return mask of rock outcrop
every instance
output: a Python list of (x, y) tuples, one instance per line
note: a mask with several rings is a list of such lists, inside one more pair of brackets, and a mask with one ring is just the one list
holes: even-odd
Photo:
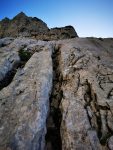
[(42, 21), (42, 20), (35, 17), (34, 18), (30, 17), (28, 17), (22, 12), (21, 12), (11, 20), (7, 18), (5, 18), (1, 21), (0, 22), (0, 36), (1, 38), (6, 37), (29, 37), (41, 40), (45, 40), (47, 41), (51, 40), (66, 39), (71, 38), (78, 37), (78, 36), (76, 32), (72, 26), (68, 26), (61, 28), (54, 28), (50, 29), (46, 26), (48, 25)]
[[(0, 22), (0, 36), (6, 37), (0, 39), (0, 150), (113, 150), (113, 39), (111, 38), (104, 39), (100, 38), (78, 38), (76, 33), (73, 27), (69, 26), (62, 28), (54, 28), (50, 30), (44, 22), (36, 18), (27, 17), (25, 14), (21, 13), (11, 20), (6, 18)], [(57, 40), (59, 39), (66, 39), (64, 40)]]
[(48, 42), (44, 41), (38, 41), (34, 39), (22, 38), (6, 38), (0, 40), (1, 45), (0, 52), (0, 90), (0, 150), (45, 150), (61, 150), (92, 149), (99, 150), (103, 149), (108, 150), (108, 149), (113, 150), (113, 108), (113, 50), (113, 39), (80, 38), (71, 39), (67, 40), (53, 41)]
[[(113, 106), (112, 99), (113, 77), (113, 60), (112, 62), (113, 53), (109, 53), (104, 46), (104, 40), (99, 42), (99, 39), (79, 39), (75, 40), (71, 40), (61, 45), (60, 49), (61, 55), (61, 59), (62, 89), (63, 96), (60, 105), (62, 117), (60, 132), (61, 130), (62, 149), (69, 149), (73, 150), (78, 149), (96, 149), (94, 150), (101, 149), (110, 149), (109, 143), (109, 139), (113, 134), (112, 123), (113, 125), (112, 106)], [(110, 49), (111, 45), (108, 46), (107, 49)], [(108, 42), (112, 43), (112, 40)]]
[[(46, 47), (46, 48), (41, 50), (37, 48), (36, 50), (29, 61), (23, 66), (19, 66), (14, 78), (9, 86), (6, 87), (1, 90), (0, 95), (0, 120), (1, 118), (0, 127), (0, 150), (11, 149), (22, 149), (26, 150), (37, 149), (44, 149), (45, 142), (46, 126), (46, 120), (49, 109), (49, 96), (51, 92), (52, 86), (52, 80), (53, 76), (52, 69), (52, 61), (51, 56), (52, 52), (52, 48)], [(2, 60), (5, 61), (10, 58), (12, 51), (7, 57), (6, 55), (6, 60)], [(22, 43), (22, 40), (16, 40), (15, 43), (20, 42), (20, 47)], [(29, 41), (24, 41), (24, 44), (27, 44), (31, 41), (27, 40)], [(12, 61), (16, 61), (17, 59), (12, 57)], [(18, 51), (14, 51), (16, 52), (19, 59)], [(10, 45), (11, 47), (14, 46), (14, 42), (13, 45)], [(3, 70), (1, 66), (0, 71)], [(21, 57), (19, 60), (21, 61)], [(13, 64), (12, 67), (14, 67)], [(5, 65), (4, 68), (6, 68)], [(10, 61), (9, 64), (10, 66)]]
[(29, 37), (31, 36), (31, 32), (37, 32), (38, 35), (40, 32), (43, 33), (49, 30), (46, 24), (41, 20), (35, 17), (34, 18), (30, 17), (28, 17), (22, 12), (20, 13), (11, 20), (7, 18), (3, 19), (0, 23), (0, 37), (17, 37), (22, 36)]

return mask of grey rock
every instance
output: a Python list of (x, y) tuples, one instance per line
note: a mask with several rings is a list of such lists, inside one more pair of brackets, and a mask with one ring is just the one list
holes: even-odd
[(112, 52), (106, 51), (106, 46), (108, 50), (111, 45), (111, 41), (107, 39), (103, 39), (103, 42), (98, 39), (84, 39), (76, 38), (76, 39), (64, 41), (60, 41), (58, 42), (60, 46), (59, 50), (61, 55), (60, 56), (62, 81), (62, 85), (61, 90), (62, 88), (63, 96), (60, 105), (60, 107), (62, 114), (61, 128), (60, 129), (61, 133), (62, 145), (62, 149), (69, 149), (73, 150), (78, 149), (107, 149), (107, 141), (112, 135), (111, 131), (112, 131), (113, 118), (112, 113), (112, 98), (113, 76), (113, 69), (112, 65), (113, 63), (112, 56), (113, 58)]
[[(0, 90), (0, 150), (11, 150), (15, 149), (20, 150), (52, 150), (56, 149), (63, 150), (74, 150), (78, 149), (89, 150), (105, 150), (112, 149), (113, 125), (113, 50), (113, 44), (112, 39), (82, 38), (75, 38), (66, 40), (52, 41), (38, 41), (35, 39), (20, 37), (13, 40), (7, 39), (6, 41), (12, 41), (0, 48), (0, 80), (7, 79), (7, 73), (15, 68), (17, 69), (10, 83), (5, 87)], [(21, 57), (19, 54), (21, 49), (24, 55), (31, 53), (30, 58), (24, 61), (24, 65)], [(15, 67), (18, 61), (22, 65)], [(4, 41), (2, 38), (0, 41)]]
[(108, 142), (108, 146), (110, 150), (113, 150), (113, 136), (111, 137), (110, 138)]
[(0, 39), (0, 47), (3, 47), (9, 45), (12, 41), (13, 43), (14, 38), (6, 37), (7, 38)]
[(17, 72), (13, 80), (10, 85), (0, 91), (0, 116), (1, 120), (0, 125), (0, 150), (12, 149), (23, 150), (29, 150), (33, 149), (34, 150), (38, 149), (39, 150), (44, 149), (45, 142), (46, 126), (46, 119), (48, 114), (49, 108), (49, 96), (51, 92), (52, 84), (52, 80), (53, 76), (52, 71), (52, 61), (51, 57), (52, 49), (47, 50), (39, 52), (35, 52), (31, 58), (27, 63), (23, 69)]

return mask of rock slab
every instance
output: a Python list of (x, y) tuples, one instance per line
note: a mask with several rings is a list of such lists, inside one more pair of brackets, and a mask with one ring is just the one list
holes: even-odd
[[(36, 39), (24, 38), (13, 39), (7, 38), (0, 40), (1, 46), (0, 51), (1, 55), (0, 64), (0, 81), (2, 82), (7, 76), (7, 72), (11, 71), (14, 67), (16, 71), (8, 85), (3, 86), (0, 92), (0, 150), (67, 150), (74, 150), (78, 149), (89, 150), (113, 150), (112, 140), (113, 142), (113, 58), (113, 39), (81, 38), (77, 38), (65, 40), (53, 41), (45, 42), (47, 41), (37, 41)], [(23, 60), (20, 56), (20, 51), (25, 58), (30, 53), (30, 57), (23, 62)], [(17, 64), (18, 61), (20, 65), (17, 67), (13, 64)], [(6, 62), (7, 60), (9, 68), (7, 67)]]

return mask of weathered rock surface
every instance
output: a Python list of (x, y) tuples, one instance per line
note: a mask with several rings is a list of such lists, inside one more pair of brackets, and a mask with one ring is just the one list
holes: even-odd
[[(12, 38), (2, 38), (4, 39), (0, 39), (0, 46), (1, 44), (0, 53), (0, 89), (3, 89), (1, 88), (7, 86), (13, 77), (13, 76), (16, 72), (17, 68), (23, 65), (24, 64), (24, 60), (22, 64), (22, 59), (19, 55), (19, 51), (25, 48), (26, 46), (26, 49), (28, 44), (29, 46), (38, 42), (36, 40), (28, 39), (22, 38), (24, 39), (15, 39), (15, 40)], [(23, 55), (24, 57), (26, 56), (24, 55)], [(32, 51), (31, 53), (33, 53)]]
[(30, 37), (41, 40), (45, 40), (49, 41), (51, 40), (66, 39), (71, 38), (78, 37), (77, 33), (76, 32), (72, 26), (68, 26), (61, 28), (57, 28), (49, 29), (46, 24), (42, 20), (35, 17), (34, 18), (30, 17), (28, 17), (22, 12), (21, 12), (11, 20), (7, 18), (5, 18), (1, 21), (0, 22), (0, 38), (7, 37)]
[[(43, 51), (38, 52), (38, 48), (36, 53), (35, 51), (31, 58), (26, 64), (24, 68), (18, 68), (18, 70), (15, 76), (10, 85), (4, 88), (0, 91), (0, 150), (9, 150), (7, 149), (15, 150), (13, 149), (19, 150), (44, 149), (45, 142), (46, 126), (46, 120), (49, 108), (49, 96), (51, 92), (52, 86), (52, 80), (53, 76), (52, 69), (52, 60), (51, 58), (52, 50), (51, 46), (50, 48), (46, 47)], [(16, 40), (16, 44), (17, 42), (22, 42), (21, 40)]]
[[(82, 38), (75, 38), (66, 40), (52, 41), (48, 42), (44, 41), (38, 41), (34, 39), (24, 38), (6, 38), (0, 40), (1, 45), (0, 52), (0, 82), (3, 83), (7, 78), (8, 80), (6, 85), (1, 84), (0, 99), (0, 150), (67, 150), (85, 149), (93, 150), (91, 149), (98, 150), (112, 150), (113, 148), (113, 74), (113, 39)], [(15, 70), (14, 74), (10, 76), (8, 73)]]
[[(113, 104), (113, 98), (112, 94), (113, 86), (113, 52), (109, 53), (108, 49), (110, 50), (112, 39), (108, 41), (108, 47), (105, 46), (106, 40), (101, 41), (98, 39), (79, 39), (78, 39), (65, 42), (61, 42), (61, 46), (59, 48), (61, 55), (61, 63), (62, 85), (62, 90), (63, 96), (60, 105), (62, 116), (61, 129), (60, 127), (62, 142), (62, 149), (69, 149), (73, 150), (78, 149), (107, 149), (112, 147), (111, 141), (112, 141), (111, 137), (113, 133), (113, 114), (112, 110)], [(109, 143), (107, 146), (107, 142)]]

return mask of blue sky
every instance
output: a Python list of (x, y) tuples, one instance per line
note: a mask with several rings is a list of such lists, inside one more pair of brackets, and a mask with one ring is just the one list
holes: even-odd
[(0, 0), (0, 20), (6, 17), (12, 18), (13, 17), (20, 12), (22, 11), (27, 14), (26, 15), (35, 17), (35, 16), (41, 19), (45, 22), (46, 22), (49, 28), (56, 27), (60, 27), (68, 25), (73, 25), (79, 36), (82, 37), (94, 36), (95, 37), (113, 37), (113, 0)]

